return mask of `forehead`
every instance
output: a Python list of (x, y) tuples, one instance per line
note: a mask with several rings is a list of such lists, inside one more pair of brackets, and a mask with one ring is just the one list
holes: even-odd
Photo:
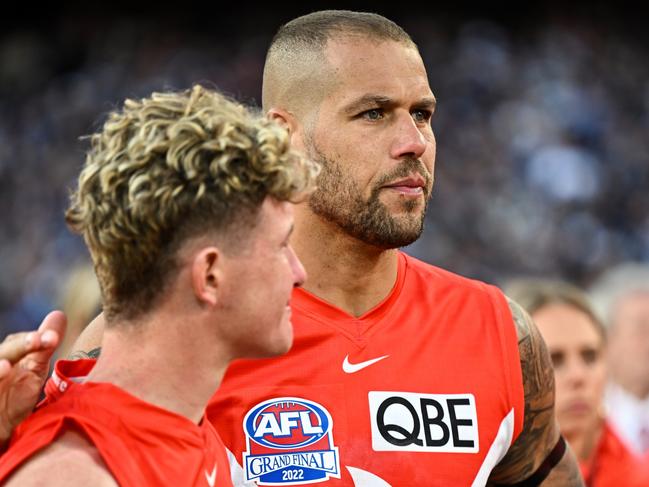
[(256, 226), (257, 240), (262, 241), (268, 239), (285, 238), (290, 231), (293, 224), (293, 203), (286, 201), (280, 201), (268, 195), (262, 204), (259, 214), (258, 222)]
[(591, 318), (584, 312), (571, 305), (562, 303), (551, 303), (535, 311), (532, 316), (541, 334), (549, 348), (553, 349), (587, 345), (598, 346), (603, 340)]
[(628, 314), (646, 315), (649, 319), (649, 291), (639, 290), (628, 294), (619, 299), (617, 305), (618, 312), (622, 312)]
[(416, 48), (394, 41), (372, 40), (356, 35), (343, 38), (329, 40), (325, 52), (327, 60), (335, 80), (327, 99), (337, 104), (345, 104), (352, 100), (371, 94), (386, 96), (393, 99), (414, 102), (423, 98), (432, 98), (432, 94), (423, 62)]

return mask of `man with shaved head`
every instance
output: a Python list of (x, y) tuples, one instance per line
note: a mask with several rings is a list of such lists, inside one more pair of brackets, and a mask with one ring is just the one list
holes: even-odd
[[(295, 210), (295, 228), (291, 242), (310, 275), (303, 288), (294, 290), (291, 301), (295, 334), (292, 349), (282, 358), (236, 361), (230, 366), (207, 412), (232, 454), (234, 485), (302, 485), (316, 483), (352, 486), (458, 486), (509, 485), (582, 486), (575, 458), (560, 436), (554, 414), (554, 383), (551, 363), (541, 337), (527, 314), (492, 286), (455, 275), (419, 261), (397, 250), (420, 237), (433, 182), (436, 145), (430, 122), (436, 104), (418, 48), (406, 32), (390, 20), (375, 14), (344, 11), (322, 11), (299, 17), (280, 28), (269, 49), (264, 70), (263, 109), (289, 130), (292, 145), (323, 165), (316, 192)], [(99, 344), (100, 319), (83, 336), (79, 349), (90, 350)]]

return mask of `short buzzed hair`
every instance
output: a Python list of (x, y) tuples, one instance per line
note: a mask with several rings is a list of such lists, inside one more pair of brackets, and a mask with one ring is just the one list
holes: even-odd
[(378, 14), (366, 12), (357, 12), (346, 10), (324, 10), (301, 16), (281, 26), (271, 42), (266, 58), (262, 94), (262, 103), (264, 110), (268, 110), (276, 102), (275, 85), (286, 78), (301, 74), (308, 63), (324, 63), (324, 52), (328, 41), (336, 35), (343, 36), (358, 36), (368, 39), (380, 41), (394, 41), (418, 49), (410, 36), (402, 28), (392, 21)]
[(216, 92), (197, 85), (187, 91), (155, 93), (147, 99), (127, 99), (122, 109), (112, 112), (100, 132), (90, 136), (90, 149), (65, 217), (71, 229), (82, 234), (91, 254), (102, 292), (104, 311), (110, 323), (115, 317), (129, 321), (151, 309), (156, 298), (162, 295), (177, 266), (176, 252), (186, 240), (207, 234), (218, 237), (226, 245), (233, 233), (245, 240), (256, 219), (264, 199), (268, 196), (284, 201), (297, 199), (314, 184), (318, 166), (289, 149), (288, 133), (275, 123)]

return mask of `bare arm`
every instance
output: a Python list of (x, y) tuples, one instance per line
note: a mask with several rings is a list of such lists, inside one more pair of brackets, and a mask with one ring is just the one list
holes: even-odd
[[(523, 377), (525, 409), (523, 430), (504, 458), (491, 473), (489, 485), (504, 484), (515, 484), (528, 478), (536, 471), (553, 449), (559, 439), (559, 430), (554, 411), (554, 376), (550, 358), (543, 340), (529, 315), (517, 304), (510, 300), (510, 307), (518, 333), (520, 358)], [(541, 485), (545, 487), (574, 487), (584, 486), (576, 459), (568, 446), (560, 462), (556, 465)]]
[(71, 352), (68, 359), (96, 358), (99, 356), (101, 349), (101, 344), (105, 322), (103, 314), (101, 312), (82, 332), (71, 348)]
[(82, 436), (75, 432), (67, 432), (55, 442), (32, 457), (18, 468), (5, 485), (9, 487), (34, 487), (46, 485), (54, 487), (74, 486), (83, 487), (89, 486), (108, 487), (118, 487), (117, 483), (106, 467), (95, 447)]

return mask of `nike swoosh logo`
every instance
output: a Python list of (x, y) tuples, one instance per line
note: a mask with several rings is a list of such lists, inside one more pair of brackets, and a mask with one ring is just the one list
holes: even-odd
[(385, 355), (380, 357), (365, 361), (354, 364), (349, 362), (348, 356), (346, 356), (344, 360), (342, 365), (343, 371), (349, 374), (357, 372), (379, 361), (389, 357), (389, 355)]
[(207, 482), (210, 487), (214, 487), (216, 478), (217, 468), (217, 467), (216, 463), (210, 475), (206, 470), (205, 473), (204, 471)]

